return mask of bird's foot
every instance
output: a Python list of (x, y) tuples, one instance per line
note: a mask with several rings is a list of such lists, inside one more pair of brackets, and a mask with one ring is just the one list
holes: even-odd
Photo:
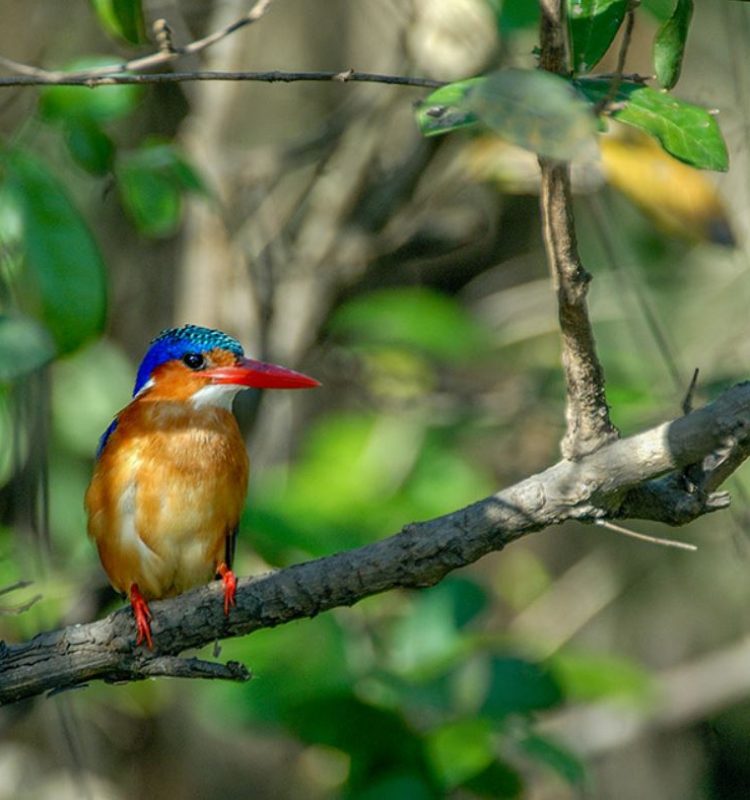
[(218, 565), (217, 572), (223, 581), (224, 587), (224, 609), (225, 615), (229, 615), (229, 608), (236, 605), (236, 591), (237, 581), (235, 573), (223, 562)]
[(136, 647), (145, 641), (148, 648), (153, 650), (153, 644), (150, 626), (150, 622), (152, 615), (148, 606), (147, 602), (141, 593), (136, 582), (130, 587), (130, 599), (137, 630)]

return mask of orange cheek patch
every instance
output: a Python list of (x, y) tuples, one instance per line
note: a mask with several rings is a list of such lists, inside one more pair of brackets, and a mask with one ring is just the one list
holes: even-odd
[(154, 386), (145, 393), (142, 400), (146, 402), (165, 400), (176, 402), (185, 402), (197, 391), (210, 383), (210, 380), (199, 371), (195, 371), (180, 362), (176, 361), (164, 364), (157, 368), (153, 374)]

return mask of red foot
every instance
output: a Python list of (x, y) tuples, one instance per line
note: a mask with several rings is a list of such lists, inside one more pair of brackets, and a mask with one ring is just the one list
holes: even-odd
[(217, 572), (221, 577), (224, 584), (224, 609), (225, 615), (229, 615), (230, 606), (236, 606), (236, 592), (237, 580), (232, 570), (228, 568), (226, 564), (223, 562), (217, 566)]
[(145, 641), (149, 649), (153, 649), (153, 644), (150, 627), (151, 613), (147, 603), (140, 591), (137, 584), (133, 583), (130, 589), (130, 600), (135, 620), (137, 632), (136, 647)]

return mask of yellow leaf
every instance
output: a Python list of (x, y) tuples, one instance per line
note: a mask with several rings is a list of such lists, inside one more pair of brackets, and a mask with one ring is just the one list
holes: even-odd
[(661, 229), (670, 234), (695, 242), (707, 242), (733, 247), (735, 242), (726, 208), (716, 188), (704, 173), (679, 161), (666, 153), (654, 139), (638, 132), (618, 133), (600, 137), (602, 163), (607, 181), (626, 196)]

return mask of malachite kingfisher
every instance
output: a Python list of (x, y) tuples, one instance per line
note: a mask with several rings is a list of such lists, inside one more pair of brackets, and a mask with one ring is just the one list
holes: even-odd
[(100, 439), (93, 476), (85, 497), (89, 535), (96, 545), (104, 568), (114, 589), (129, 596), (137, 631), (136, 643), (153, 647), (148, 601), (172, 596), (219, 576), (224, 583), (224, 613), (235, 603), (236, 579), (231, 567), (235, 539), (247, 489), (249, 462), (243, 439), (231, 409), (234, 396), (244, 388), (310, 388), (320, 385), (315, 379), (282, 367), (245, 358), (241, 343), (223, 332), (193, 325), (162, 331), (152, 342), (138, 370), (131, 402), (119, 412)]

